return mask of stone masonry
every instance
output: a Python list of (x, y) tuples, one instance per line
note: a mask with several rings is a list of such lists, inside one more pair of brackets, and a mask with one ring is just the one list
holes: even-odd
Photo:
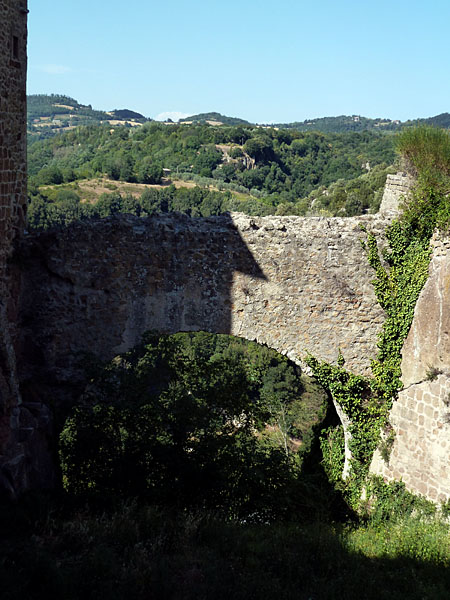
[(0, 55), (0, 251), (2, 258), (2, 268), (6, 267), (4, 257), (9, 254), (12, 240), (21, 230), (24, 220), (24, 211), (26, 203), (26, 83), (27, 61), (26, 47), (27, 31), (27, 0), (0, 0), (0, 47), (2, 51)]
[(392, 409), (389, 417), (395, 436), (388, 464), (383, 460), (379, 452), (375, 453), (370, 472), (383, 476), (387, 480), (402, 479), (409, 490), (421, 494), (434, 501), (450, 500), (450, 313), (448, 309), (450, 302), (450, 239), (436, 233), (432, 241), (433, 253), (429, 268), (429, 276), (416, 305), (414, 319), (402, 352), (402, 379), (405, 387)]
[(380, 212), (383, 213), (390, 213), (388, 212), (398, 213), (399, 205), (403, 199), (407, 197), (414, 183), (414, 179), (405, 172), (399, 172), (395, 174), (388, 174), (382, 200), (380, 207)]
[(26, 456), (25, 444), (26, 430), (32, 438), (37, 430), (35, 417), (22, 405), (16, 371), (15, 349), (17, 310), (16, 302), (19, 290), (19, 277), (17, 272), (9, 263), (14, 242), (22, 233), (26, 206), (26, 83), (27, 61), (27, 0), (0, 0), (0, 490), (13, 497), (16, 489), (26, 489), (30, 484), (25, 475), (30, 461), (34, 461), (36, 457)]
[(388, 462), (384, 461), (379, 450), (375, 452), (371, 467), (371, 472), (382, 476), (387, 480), (403, 480), (408, 490), (422, 495), (433, 501), (447, 501), (450, 497), (450, 378), (442, 373), (434, 380), (412, 385), (401, 392), (390, 413), (389, 420), (395, 436)]
[(348, 368), (358, 373), (368, 373), (384, 314), (375, 299), (371, 283), (373, 275), (360, 241), (363, 237), (361, 224), (381, 237), (388, 221), (384, 216), (366, 216), (351, 218), (251, 217), (240, 214), (195, 220), (177, 213), (146, 218), (123, 216), (73, 225), (63, 230), (28, 236), (22, 243), (23, 290), (20, 316), (22, 325), (21, 379), (48, 387), (49, 383), (72, 385), (82, 377), (76, 366), (80, 353), (91, 352), (105, 360), (137, 344), (146, 330), (167, 333), (202, 330), (235, 335), (270, 346), (299, 362), (309, 352), (323, 360), (335, 362), (340, 348)]

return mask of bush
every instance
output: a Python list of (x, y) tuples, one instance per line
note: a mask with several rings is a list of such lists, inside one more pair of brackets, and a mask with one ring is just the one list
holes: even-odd
[(435, 127), (425, 126), (418, 127), (405, 129), (398, 137), (397, 142), (397, 149), (406, 161), (407, 168), (411, 170), (414, 175), (421, 173), (450, 175), (450, 132)]
[[(301, 453), (290, 452), (291, 434), (304, 439), (306, 449), (310, 429), (321, 416), (320, 406), (325, 401), (320, 392), (303, 407), (301, 397), (302, 386), (299, 369), (284, 357), (269, 349), (226, 336), (198, 333), (163, 337), (147, 336), (144, 344), (117, 358), (97, 374), (78, 405), (66, 421), (60, 436), (61, 470), (65, 489), (74, 496), (132, 495), (146, 498), (158, 504), (185, 507), (207, 507), (225, 511), (228, 515), (255, 516), (265, 519), (287, 514), (300, 500), (299, 486), (306, 487), (298, 479)], [(264, 436), (267, 422), (279, 436)]]

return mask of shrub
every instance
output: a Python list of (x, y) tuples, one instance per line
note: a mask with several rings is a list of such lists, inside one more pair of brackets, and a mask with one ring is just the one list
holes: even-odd
[(414, 175), (425, 172), (434, 174), (439, 173), (445, 175), (450, 175), (450, 132), (435, 127), (425, 126), (405, 129), (399, 136), (397, 142), (397, 149), (406, 161), (407, 168), (411, 170)]

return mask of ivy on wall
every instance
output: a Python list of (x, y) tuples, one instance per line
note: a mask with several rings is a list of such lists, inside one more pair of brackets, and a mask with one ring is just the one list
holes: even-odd
[[(369, 263), (375, 271), (374, 289), (378, 302), (385, 312), (386, 317), (378, 339), (378, 351), (376, 357), (371, 361), (372, 377), (368, 378), (355, 375), (344, 369), (344, 360), (339, 351), (338, 366), (321, 362), (309, 355), (307, 362), (317, 379), (330, 393), (351, 420), (349, 448), (352, 454), (350, 477), (345, 482), (340, 481), (336, 484), (343, 489), (350, 505), (355, 509), (360, 505), (362, 487), (366, 480), (372, 456), (380, 440), (380, 433), (387, 424), (388, 414), (401, 386), (401, 349), (411, 326), (418, 297), (426, 281), (431, 254), (430, 241), (435, 227), (447, 228), (450, 221), (448, 194), (450, 190), (450, 134), (442, 130), (423, 127), (403, 133), (399, 139), (399, 147), (416, 177), (416, 184), (400, 216), (385, 230), (387, 245), (381, 251), (374, 235), (364, 229), (367, 239), (363, 244)], [(335, 474), (338, 466), (332, 462), (342, 454), (335, 446), (332, 452), (324, 452), (325, 470)], [(343, 445), (343, 437), (334, 435), (332, 439)]]

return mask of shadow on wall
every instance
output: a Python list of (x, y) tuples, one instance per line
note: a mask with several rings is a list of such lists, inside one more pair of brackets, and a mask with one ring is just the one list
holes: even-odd
[(179, 213), (144, 219), (126, 215), (72, 225), (66, 229), (29, 236), (23, 243), (20, 254), (23, 273), (23, 290), (21, 304), (21, 377), (25, 391), (27, 381), (43, 385), (81, 385), (84, 376), (77, 364), (80, 353), (91, 352), (105, 361), (137, 344), (146, 330), (153, 330), (162, 333), (203, 330), (215, 333), (232, 333), (232, 285), (235, 271), (243, 273), (250, 285), (253, 280), (267, 279), (241, 236), (230, 215), (195, 220)]

